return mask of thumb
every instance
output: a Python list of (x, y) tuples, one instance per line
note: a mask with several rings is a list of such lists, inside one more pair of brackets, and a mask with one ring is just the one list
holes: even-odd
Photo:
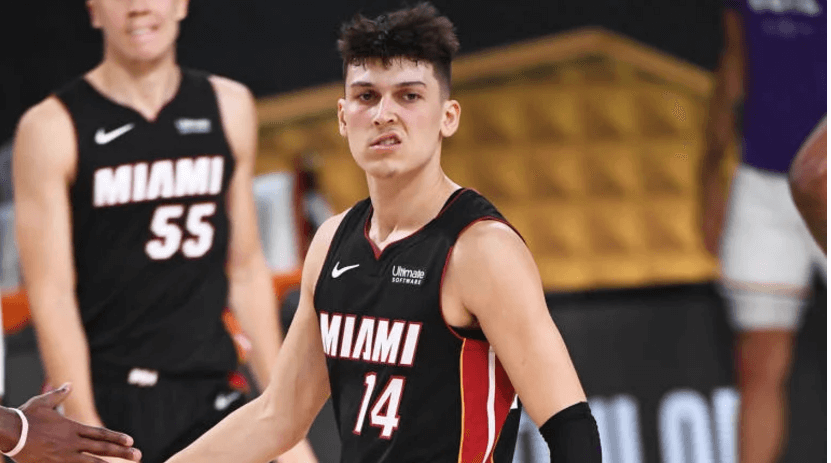
[(39, 398), (42, 404), (43, 405), (52, 409), (53, 409), (60, 405), (68, 396), (71, 391), (71, 383), (66, 383), (58, 389), (49, 392), (40, 396)]

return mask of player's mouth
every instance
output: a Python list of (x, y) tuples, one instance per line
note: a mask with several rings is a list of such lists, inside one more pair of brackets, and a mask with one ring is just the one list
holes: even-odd
[(370, 148), (374, 151), (391, 151), (397, 149), (401, 144), (401, 138), (397, 134), (393, 133), (388, 133), (374, 139), (370, 144)]
[(132, 40), (136, 42), (143, 43), (150, 41), (155, 35), (158, 30), (158, 26), (144, 26), (130, 29), (128, 32)]

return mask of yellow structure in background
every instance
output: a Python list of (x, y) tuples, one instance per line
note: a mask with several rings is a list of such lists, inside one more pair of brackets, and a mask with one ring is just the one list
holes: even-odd
[[(626, 38), (598, 29), (587, 29), (462, 57), (454, 65), (454, 96), (463, 106), (459, 133), (444, 142), (443, 163), (447, 174), (459, 183), (475, 189), (491, 199), (524, 236), (538, 263), (545, 288), (551, 291), (571, 291), (707, 281), (716, 275), (717, 267), (701, 245), (697, 214), (698, 187), (695, 176), (702, 150), (706, 107), (712, 83), (711, 73)], [(317, 155), (322, 189), (337, 212), (367, 196), (364, 175), (352, 160), (346, 143), (338, 133), (335, 108), (344, 88), (338, 83), (259, 101), (260, 145), (258, 173), (290, 168), (297, 155)]]

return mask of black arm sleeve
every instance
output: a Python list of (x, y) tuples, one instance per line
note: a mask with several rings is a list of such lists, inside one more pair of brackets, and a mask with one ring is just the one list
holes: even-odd
[(581, 402), (564, 409), (552, 416), (540, 429), (541, 434), (549, 446), (552, 463), (602, 463), (602, 455), (599, 434), (595, 420), (587, 403)]

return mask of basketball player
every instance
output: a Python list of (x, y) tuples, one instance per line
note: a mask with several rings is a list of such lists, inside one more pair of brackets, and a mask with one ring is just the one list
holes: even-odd
[[(824, 258), (801, 219), (789, 192), (787, 171), (802, 142), (826, 112), (826, 0), (783, 1), (775, 0), (727, 0), (723, 18), (725, 42), (710, 108), (706, 150), (701, 171), (703, 235), (708, 251), (720, 257), (721, 283), (735, 332), (738, 385), (741, 396), (739, 415), (739, 462), (744, 463), (775, 462), (785, 447), (787, 423), (787, 389), (796, 335), (809, 292), (814, 264), (824, 268)], [(744, 98), (741, 118), (742, 160), (732, 180), (728, 204), (720, 172), (726, 147), (734, 141), (735, 109)]]
[(345, 95), (338, 103), (339, 127), (356, 162), (366, 173), (370, 197), (324, 223), (314, 237), (304, 264), (299, 307), (276, 364), (274, 378), (262, 396), (233, 413), (169, 463), (262, 462), (287, 450), (306, 432), (330, 392), (339, 425), (343, 462), (434, 462), (511, 461), (520, 410), (515, 406), (517, 393), (550, 446), (552, 462), (601, 462), (598, 432), (567, 349), (548, 312), (537, 268), (521, 238), (487, 200), (474, 191), (457, 186), (443, 173), (440, 162), (442, 140), (454, 134), (460, 121), (460, 103), (449, 98), (451, 59), (459, 46), (451, 22), (426, 3), (371, 19), (359, 16), (342, 28), (339, 46), (344, 61)]
[(827, 118), (823, 119), (808, 138), (800, 149), (790, 168), (789, 175), (790, 190), (795, 204), (813, 237), (827, 256)]
[[(88, 0), (91, 24), (104, 33), (104, 59), (98, 66), (28, 111), (19, 122), (14, 157), (16, 224), (23, 273), (47, 378), (53, 385), (71, 381), (77, 390), (65, 403), (66, 416), (92, 426), (105, 426), (132, 435), (146, 463), (163, 461), (244, 402), (242, 394), (231, 387), (227, 377), (238, 366), (234, 345), (222, 322), (221, 313), (228, 302), (252, 342), (252, 368), (261, 388), (266, 386), (280, 343), (271, 279), (260, 247), (252, 191), (257, 124), (253, 99), (246, 87), (227, 79), (178, 67), (175, 54), (179, 23), (187, 14), (187, 0), (124, 1), (118, 0)], [(291, 455), (307, 461), (315, 459), (306, 443)]]
[(136, 449), (130, 447), (133, 442), (132, 437), (105, 429), (81, 425), (61, 415), (56, 409), (70, 394), (70, 386), (68, 385), (31, 399), (18, 409), (0, 407), (0, 453), (10, 457), (19, 463), (102, 463), (102, 460), (91, 455), (118, 457), (139, 462), (142, 454)]

